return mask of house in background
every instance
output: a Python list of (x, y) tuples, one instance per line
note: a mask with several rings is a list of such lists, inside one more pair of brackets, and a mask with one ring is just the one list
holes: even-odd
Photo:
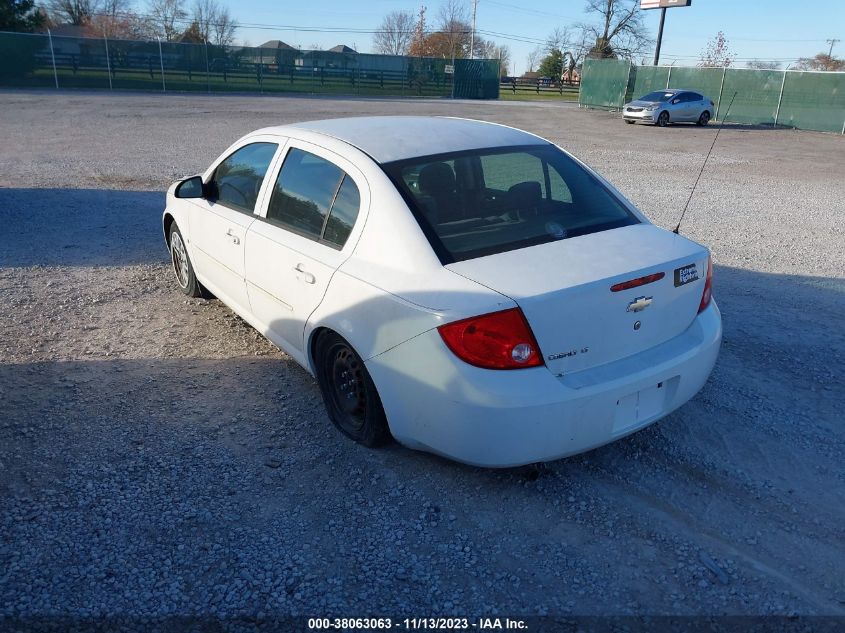
[(309, 68), (316, 69), (320, 68), (333, 69), (349, 69), (358, 67), (358, 53), (353, 49), (345, 45), (337, 45), (325, 51), (307, 51), (303, 53), (301, 58), (297, 61), (297, 65), (303, 68)]

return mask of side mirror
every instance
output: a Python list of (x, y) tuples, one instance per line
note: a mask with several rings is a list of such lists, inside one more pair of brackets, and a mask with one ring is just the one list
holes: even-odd
[(204, 194), (204, 186), (201, 176), (194, 176), (184, 180), (176, 187), (175, 192), (176, 198), (202, 198)]
[(674, 105), (674, 104), (678, 104), (680, 101), (680, 99), (673, 99), (671, 103)]

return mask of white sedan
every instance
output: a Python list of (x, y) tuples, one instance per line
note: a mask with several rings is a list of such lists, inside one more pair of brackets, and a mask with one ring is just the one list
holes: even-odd
[(234, 143), (202, 174), (171, 185), (162, 222), (176, 278), (184, 293), (201, 297), (207, 289), (316, 377), (331, 421), (347, 436), (370, 447), (394, 438), (407, 446), (476, 465), (502, 467), (552, 460), (600, 446), (641, 429), (683, 405), (702, 388), (716, 361), (721, 339), (721, 316), (711, 296), (712, 266), (707, 248), (655, 226), (604, 179), (551, 142), (514, 128), (464, 119), (416, 117), (371, 117), (325, 120), (256, 130)]

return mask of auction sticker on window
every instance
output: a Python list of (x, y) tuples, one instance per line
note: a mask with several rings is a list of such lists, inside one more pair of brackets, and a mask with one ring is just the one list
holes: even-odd
[(677, 287), (690, 283), (699, 279), (698, 271), (695, 263), (675, 269), (674, 272), (674, 286)]

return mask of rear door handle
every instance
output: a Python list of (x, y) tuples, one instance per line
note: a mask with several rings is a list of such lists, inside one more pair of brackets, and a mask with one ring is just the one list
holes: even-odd
[(298, 273), (297, 278), (309, 284), (312, 284), (316, 283), (316, 279), (314, 275), (306, 270), (303, 265), (304, 264), (298, 263), (293, 269)]
[(232, 240), (233, 244), (237, 245), (240, 244), (240, 238), (233, 232), (231, 228), (229, 228), (226, 233), (227, 236)]

